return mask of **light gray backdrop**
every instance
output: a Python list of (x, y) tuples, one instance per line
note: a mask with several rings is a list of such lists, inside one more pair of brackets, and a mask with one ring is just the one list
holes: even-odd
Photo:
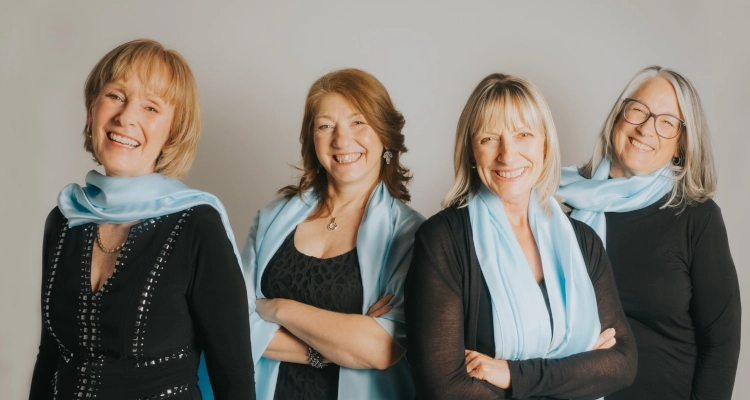
[[(404, 132), (409, 150), (403, 161), (413, 172), (413, 206), (427, 216), (434, 214), (452, 181), (452, 147), (456, 123), (463, 104), (478, 81), (492, 71), (524, 75), (540, 87), (550, 104), (560, 134), (564, 164), (581, 163), (589, 157), (598, 130), (615, 99), (635, 72), (651, 63), (672, 67), (691, 79), (700, 92), (713, 134), (720, 176), (717, 201), (722, 208), (746, 305), (750, 291), (750, 276), (745, 269), (750, 259), (748, 135), (750, 53), (747, 2), (685, 1), (528, 1), (524, 2), (330, 1), (227, 2), (220, 4), (174, 1), (95, 2), (91, 1), (39, 2), (4, 0), (0, 6), (0, 180), (3, 223), (0, 242), (0, 399), (26, 398), (40, 331), (40, 259), (43, 225), (61, 187), (71, 182), (83, 183), (85, 173), (94, 165), (83, 150), (81, 133), (85, 117), (81, 90), (87, 73), (106, 52), (122, 42), (141, 37), (154, 38), (181, 52), (189, 60), (199, 84), (205, 121), (202, 141), (187, 184), (216, 194), (226, 203), (240, 247), (256, 211), (272, 199), (277, 189), (291, 182), (299, 155), (298, 136), (306, 91), (317, 77), (336, 68), (355, 67), (370, 71), (384, 83), (407, 122)], [(741, 356), (734, 399), (744, 398), (750, 390), (748, 350)], [(746, 349), (749, 337), (746, 317), (743, 336)]]

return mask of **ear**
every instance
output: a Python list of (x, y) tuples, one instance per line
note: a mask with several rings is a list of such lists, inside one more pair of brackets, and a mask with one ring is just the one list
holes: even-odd
[(96, 101), (97, 103), (97, 99), (94, 99), (89, 107), (87, 111), (86, 121), (86, 125), (92, 128), (93, 129), (92, 125), (93, 121), (93, 109), (95, 106)]
[(680, 154), (685, 154), (684, 148), (686, 147), (685, 144), (685, 139), (683, 134), (680, 134), (677, 145), (675, 151), (674, 157), (679, 157), (682, 155)]

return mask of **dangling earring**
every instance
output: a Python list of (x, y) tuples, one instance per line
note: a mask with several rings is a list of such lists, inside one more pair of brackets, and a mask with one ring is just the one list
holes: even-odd
[(389, 150), (385, 150), (382, 157), (385, 159), (386, 163), (387, 164), (389, 165), (393, 156), (393, 155)]
[(471, 161), (470, 166), (471, 164), (471, 169), (476, 169), (476, 163), (475, 161)]
[(676, 156), (672, 158), (672, 164), (676, 166), (681, 166), (682, 164), (682, 159), (680, 156)]

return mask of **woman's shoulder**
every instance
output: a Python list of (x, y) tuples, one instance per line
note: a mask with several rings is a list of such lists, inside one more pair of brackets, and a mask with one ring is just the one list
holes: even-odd
[(460, 208), (455, 206), (451, 206), (440, 211), (427, 219), (420, 227), (417, 234), (423, 237), (430, 236), (436, 236), (449, 235), (454, 236), (457, 234), (465, 234), (466, 228), (469, 218), (468, 210), (466, 207)]
[(207, 219), (211, 220), (216, 219), (221, 219), (220, 213), (214, 206), (207, 204), (200, 204), (181, 211), (177, 212), (173, 214), (181, 214), (188, 213), (192, 215), (197, 219)]
[(310, 209), (315, 206), (317, 200), (311, 192), (307, 192), (301, 196), (299, 194), (291, 196), (278, 196), (257, 211), (258, 218), (266, 219), (270, 218), (272, 220), (276, 218), (279, 214), (286, 213), (293, 213), (300, 212), (300, 209)]
[(203, 235), (211, 235), (225, 232), (222, 217), (218, 210), (209, 204), (201, 204), (187, 209), (176, 212), (170, 215), (177, 225), (181, 221), (192, 226), (194, 232)]
[(574, 233), (578, 242), (579, 247), (585, 260), (588, 260), (587, 264), (590, 276), (594, 273), (596, 269), (600, 267), (599, 265), (592, 264), (591, 260), (598, 260), (601, 253), (606, 253), (602, 240), (594, 230), (588, 224), (572, 218), (569, 215), (568, 218), (573, 228)]
[(696, 202), (687, 206), (684, 211), (695, 217), (700, 218), (709, 218), (712, 216), (721, 214), (721, 208), (714, 200), (710, 198), (706, 200), (701, 202)]
[(59, 232), (62, 227), (67, 221), (66, 219), (58, 207), (54, 207), (48, 214), (45, 221), (44, 230), (44, 237), (45, 241), (52, 240), (51, 236), (57, 232)]
[(688, 217), (688, 229), (694, 232), (712, 232), (714, 233), (726, 230), (721, 209), (719, 205), (712, 199), (708, 199), (700, 203), (696, 202), (686, 207), (683, 211)]
[(420, 225), (424, 222), (426, 218), (420, 213), (402, 201), (397, 199), (393, 199), (393, 202), (391, 207), (397, 217), (402, 219), (411, 220), (415, 222)]
[(48, 228), (59, 225), (65, 221), (65, 218), (57, 205), (48, 213), (45, 224), (45, 228)]
[(587, 224), (581, 221), (575, 219), (568, 215), (568, 219), (572, 226), (575, 234), (579, 241), (594, 241), (599, 240), (600, 243), (601, 241), (595, 230)]

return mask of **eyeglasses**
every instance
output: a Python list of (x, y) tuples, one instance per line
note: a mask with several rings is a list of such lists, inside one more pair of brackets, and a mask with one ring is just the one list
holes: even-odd
[(666, 139), (671, 139), (677, 136), (685, 125), (684, 121), (672, 115), (664, 114), (657, 115), (652, 113), (646, 105), (634, 99), (626, 98), (624, 101), (624, 105), (622, 113), (623, 118), (629, 123), (635, 125), (641, 125), (648, 121), (649, 117), (654, 117), (654, 125), (657, 134)]

